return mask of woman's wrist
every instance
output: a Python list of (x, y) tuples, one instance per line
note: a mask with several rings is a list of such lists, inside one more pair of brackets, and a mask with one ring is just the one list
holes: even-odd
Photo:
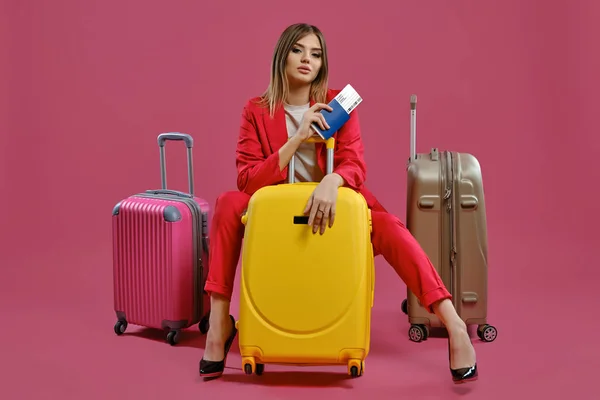
[(338, 187), (342, 187), (344, 184), (344, 179), (338, 174), (334, 172), (327, 175), (326, 175), (325, 179), (332, 180), (330, 181), (335, 182), (336, 186)]
[(302, 142), (302, 139), (296, 135), (295, 135), (288, 139), (288, 140), (279, 150), (279, 165), (280, 171), (283, 171), (286, 166), (287, 166)]
[(298, 132), (292, 136), (289, 141), (291, 142), (295, 149), (299, 148), (303, 141), (302, 137), (300, 134), (300, 132)]

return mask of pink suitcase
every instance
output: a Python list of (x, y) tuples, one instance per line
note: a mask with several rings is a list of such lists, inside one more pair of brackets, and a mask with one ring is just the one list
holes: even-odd
[[(208, 222), (209, 206), (205, 200), (194, 196), (192, 148), (193, 140), (190, 135), (178, 133), (165, 133), (157, 136), (160, 152), (162, 189), (148, 191), (133, 195), (121, 201), (114, 207), (112, 220), (113, 250), (114, 308), (118, 320), (113, 329), (118, 336), (124, 333), (129, 323), (168, 331), (165, 339), (173, 346), (179, 341), (180, 331), (198, 323), (200, 331), (204, 334), (208, 331), (208, 316), (210, 312), (210, 301), (203, 289), (208, 270)], [(187, 150), (189, 193), (166, 190), (165, 144), (167, 140), (184, 140)]]

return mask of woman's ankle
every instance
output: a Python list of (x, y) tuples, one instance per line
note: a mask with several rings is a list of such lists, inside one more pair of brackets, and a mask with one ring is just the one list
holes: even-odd
[(446, 327), (446, 329), (448, 332), (449, 336), (455, 336), (467, 334), (468, 336), (468, 331), (467, 326), (464, 321), (463, 322), (460, 318), (455, 320), (449, 321)]
[(456, 311), (452, 303), (449, 299), (443, 299), (433, 304), (432, 308), (434, 312), (442, 322), (449, 334), (460, 334), (467, 331), (467, 328), (465, 323), (460, 317)]
[(230, 303), (229, 299), (219, 294), (215, 293), (211, 293), (211, 304), (210, 321), (211, 325), (214, 323), (220, 325), (228, 322), (230, 318), (229, 317)]

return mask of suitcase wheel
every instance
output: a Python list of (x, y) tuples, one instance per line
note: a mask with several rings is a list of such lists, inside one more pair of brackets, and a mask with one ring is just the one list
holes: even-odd
[(256, 364), (256, 369), (255, 374), (259, 376), (263, 374), (264, 370), (264, 364)]
[(167, 335), (167, 342), (172, 346), (176, 345), (179, 341), (180, 334), (179, 331), (175, 330), (171, 330)]
[(414, 342), (420, 342), (426, 340), (427, 340), (429, 333), (427, 326), (420, 324), (413, 324), (409, 329), (408, 335), (410, 340)]
[(247, 357), (242, 360), (245, 374), (250, 375), (253, 373), (256, 373), (256, 375), (262, 375), (264, 371), (264, 364), (256, 363), (253, 357)]
[(348, 367), (349, 373), (353, 378), (358, 377), (363, 375), (364, 371), (364, 362), (363, 360), (351, 359), (348, 363)]
[(491, 342), (495, 340), (497, 336), (497, 330), (494, 326), (486, 324), (484, 325), (480, 325), (477, 330), (477, 334), (479, 338), (483, 341), (487, 342)]
[(123, 320), (118, 320), (115, 325), (114, 328), (114, 330), (117, 335), (121, 335), (126, 331), (127, 327), (127, 321)]

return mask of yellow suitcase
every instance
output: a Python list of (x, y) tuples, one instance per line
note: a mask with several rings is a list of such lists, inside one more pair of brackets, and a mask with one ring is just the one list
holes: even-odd
[[(341, 187), (339, 191), (334, 225), (322, 234), (313, 234), (303, 210), (317, 183), (294, 183), (294, 158), (289, 167), (289, 183), (262, 188), (253, 195), (242, 221), (245, 225), (245, 236), (242, 254), (240, 310), (238, 323), (240, 352), (245, 373), (262, 375), (265, 364), (310, 365), (347, 365), (348, 374), (355, 377), (363, 374), (365, 362), (370, 346), (370, 325), (374, 294), (374, 260), (371, 239), (371, 213), (363, 196), (352, 189)], [(333, 170), (334, 138), (327, 140), (328, 172)]]

